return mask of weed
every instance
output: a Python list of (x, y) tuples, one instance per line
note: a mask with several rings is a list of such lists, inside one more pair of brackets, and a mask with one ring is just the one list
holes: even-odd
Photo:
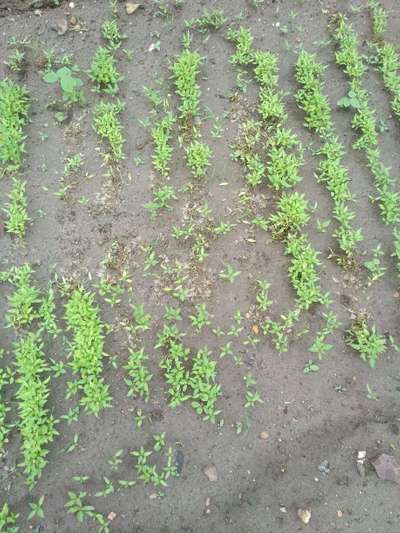
[(90, 69), (88, 73), (89, 77), (93, 83), (95, 91), (101, 93), (103, 92), (108, 94), (115, 95), (119, 90), (118, 84), (123, 78), (118, 72), (116, 66), (116, 60), (111, 51), (107, 48), (99, 47), (96, 52), (90, 66)]
[(1, 166), (0, 170), (0, 174), (17, 171), (22, 166), (22, 157), (25, 150), (25, 137), (23, 131), (28, 119), (29, 103), (28, 93), (25, 87), (19, 85), (12, 81), (7, 79), (0, 80), (0, 162)]
[(122, 126), (118, 115), (122, 112), (124, 105), (121, 101), (117, 100), (116, 102), (101, 102), (97, 104), (94, 111), (95, 119), (95, 128), (98, 135), (109, 143), (110, 149), (110, 157), (112, 161), (117, 162), (124, 158), (123, 147), (124, 141), (122, 131)]
[(164, 318), (168, 321), (181, 321), (182, 319), (181, 312), (179, 308), (177, 308), (170, 306), (165, 306), (165, 311)]
[(371, 368), (375, 367), (379, 357), (382, 354), (386, 351), (386, 341), (384, 336), (378, 334), (374, 324), (370, 329), (365, 318), (361, 317), (353, 322), (350, 329), (347, 331), (346, 340), (348, 345), (358, 352), (362, 360), (367, 361)]
[(337, 329), (342, 325), (339, 323), (335, 314), (331, 312), (327, 313), (323, 313), (323, 317), (324, 317), (326, 321), (326, 326), (317, 333), (313, 343), (309, 349), (310, 352), (317, 354), (320, 361), (334, 346), (325, 342), (327, 336), (333, 333)]
[(13, 188), (8, 196), (9, 201), (5, 206), (3, 210), (5, 213), (7, 218), (5, 223), (5, 227), (8, 233), (14, 235), (21, 240), (24, 238), (27, 224), (30, 220), (27, 211), (27, 201), (25, 192), (26, 182), (19, 179), (13, 178)]

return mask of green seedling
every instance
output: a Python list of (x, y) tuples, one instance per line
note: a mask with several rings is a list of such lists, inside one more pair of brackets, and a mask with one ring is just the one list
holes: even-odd
[(114, 95), (119, 92), (119, 83), (123, 78), (116, 69), (116, 60), (112, 52), (108, 48), (99, 47), (96, 51), (95, 55), (91, 63), (88, 75), (93, 83), (96, 92)]
[(30, 505), (31, 510), (28, 516), (28, 521), (29, 521), (36, 516), (37, 517), (43, 519), (45, 517), (43, 509), (44, 497), (44, 495), (42, 495), (37, 502), (29, 502), (29, 507)]
[(348, 345), (358, 352), (362, 360), (366, 361), (370, 365), (371, 369), (375, 367), (380, 355), (386, 351), (386, 341), (384, 336), (378, 334), (374, 325), (370, 329), (364, 317), (354, 321), (351, 327), (347, 332), (346, 341)]
[(0, 176), (9, 173), (19, 170), (22, 164), (22, 160), (25, 149), (25, 142), (24, 128), (27, 122), (29, 109), (30, 106), (27, 89), (6, 78), (0, 81)]
[(307, 364), (305, 366), (303, 370), (304, 373), (306, 374), (311, 373), (315, 373), (319, 371), (320, 369), (320, 367), (315, 363), (311, 360), (309, 360)]
[(193, 327), (195, 328), (197, 332), (200, 332), (205, 326), (210, 325), (209, 314), (207, 309), (206, 304), (200, 304), (196, 306), (196, 315), (190, 315), (189, 318)]
[(67, 324), (67, 329), (73, 332), (73, 338), (70, 344), (70, 366), (74, 373), (78, 375), (78, 387), (83, 395), (80, 402), (86, 410), (97, 416), (104, 408), (111, 406), (111, 397), (108, 391), (108, 386), (104, 382), (102, 375), (103, 365), (102, 360), (104, 356), (103, 348), (104, 344), (104, 325), (100, 320), (98, 307), (94, 302), (94, 295), (80, 287), (73, 291), (65, 307), (65, 317)]
[(30, 333), (14, 344), (14, 351), (17, 370), (17, 379), (18, 389), (17, 394), (19, 417), (18, 425), (22, 441), (21, 445), (23, 458), (21, 465), (23, 467), (27, 485), (31, 488), (35, 485), (47, 462), (46, 457), (48, 453), (47, 445), (51, 443), (58, 433), (55, 428), (57, 422), (46, 406), (49, 394), (48, 379), (42, 376), (50, 370), (45, 361), (42, 342), (38, 333)]
[(123, 148), (124, 140), (122, 132), (122, 126), (119, 117), (120, 114), (124, 108), (124, 104), (118, 100), (115, 102), (101, 102), (96, 105), (94, 112), (95, 129), (99, 137), (107, 141), (110, 148), (110, 154), (109, 156), (112, 162), (118, 162), (124, 158)]
[(16, 525), (19, 514), (14, 512), (13, 514), (8, 505), (6, 501), (0, 511), (0, 531), (4, 531), (4, 533), (18, 533), (19, 529)]
[(148, 357), (145, 353), (143, 348), (136, 350), (130, 350), (128, 361), (124, 368), (128, 371), (129, 379), (125, 379), (125, 382), (128, 387), (128, 396), (134, 396), (132, 397), (140, 396), (146, 401), (148, 401), (149, 395), (149, 384), (153, 376), (144, 364)]
[(212, 156), (212, 152), (208, 145), (201, 141), (195, 140), (186, 148), (186, 160), (188, 165), (191, 170), (194, 177), (198, 179), (205, 178), (207, 168), (211, 165), (210, 160)]
[(262, 311), (267, 311), (272, 304), (273, 302), (268, 298), (269, 290), (271, 285), (265, 280), (259, 280), (257, 281), (258, 287), (258, 292), (256, 298), (258, 308)]
[(130, 329), (135, 333), (139, 333), (144, 332), (150, 329), (150, 326), (152, 318), (150, 314), (145, 313), (143, 304), (130, 304), (133, 312), (133, 324)]
[(186, 47), (173, 64), (171, 68), (177, 93), (181, 100), (179, 108), (180, 117), (186, 127), (193, 126), (193, 121), (198, 113), (200, 104), (200, 96), (201, 92), (197, 80), (203, 60), (197, 52), (192, 52)]
[(75, 66), (71, 68), (64, 66), (56, 70), (48, 70), (43, 76), (43, 80), (48, 83), (59, 83), (65, 101), (69, 103), (76, 103), (85, 104), (85, 97), (83, 93), (79, 88), (83, 86), (82, 80), (73, 74), (79, 71), (79, 67)]
[(14, 178), (13, 183), (13, 188), (8, 196), (9, 201), (3, 209), (6, 215), (5, 227), (7, 232), (16, 236), (20, 241), (24, 238), (26, 231), (26, 226), (30, 220), (27, 211), (27, 202), (25, 190), (26, 186), (26, 182), (19, 179)]
[(227, 263), (224, 270), (220, 272), (219, 277), (224, 280), (228, 281), (232, 284), (235, 280), (241, 273), (240, 271), (235, 271), (234, 267), (232, 265), (228, 264)]
[(108, 20), (103, 23), (101, 27), (101, 32), (102, 36), (107, 43), (108, 47), (113, 50), (117, 49), (122, 45), (122, 40), (126, 38), (126, 35), (122, 34), (115, 19), (111, 19), (113, 20)]
[(87, 504), (83, 499), (87, 497), (87, 492), (80, 491), (78, 494), (72, 491), (68, 491), (68, 495), (69, 499), (65, 505), (68, 510), (68, 512), (74, 514), (75, 518), (81, 523), (87, 518), (93, 518), (95, 508), (91, 505)]
[(227, 20), (224, 16), (223, 10), (219, 8), (214, 8), (210, 11), (205, 7), (200, 18), (195, 18), (185, 21), (186, 27), (190, 29), (196, 29), (202, 32), (209, 30), (218, 30), (224, 25)]
[(373, 257), (371, 260), (364, 262), (364, 266), (366, 267), (369, 272), (369, 276), (368, 285), (370, 285), (382, 277), (385, 273), (386, 269), (381, 263), (380, 257), (384, 256), (384, 252), (381, 249), (381, 245), (379, 244), (373, 251)]

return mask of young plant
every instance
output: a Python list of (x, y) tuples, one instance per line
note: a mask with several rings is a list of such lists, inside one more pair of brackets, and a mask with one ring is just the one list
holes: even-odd
[(19, 516), (19, 513), (13, 513), (10, 509), (6, 501), (0, 511), (0, 531), (7, 533), (18, 533), (19, 528), (15, 525)]
[(221, 28), (227, 20), (224, 16), (223, 10), (219, 8), (215, 8), (210, 11), (206, 8), (204, 8), (201, 18), (194, 18), (184, 22), (189, 29), (196, 29), (202, 32), (209, 30), (217, 30)]
[(17, 394), (19, 418), (18, 427), (21, 434), (23, 459), (21, 465), (24, 469), (28, 486), (32, 489), (47, 463), (46, 457), (48, 453), (47, 445), (52, 442), (57, 433), (55, 426), (57, 422), (46, 406), (49, 394), (48, 382), (50, 378), (42, 378), (43, 374), (47, 373), (49, 369), (44, 359), (43, 346), (39, 333), (31, 333), (15, 343), (14, 349), (17, 372), (16, 382), (18, 386)]
[(262, 311), (267, 311), (272, 304), (272, 301), (268, 298), (269, 293), (270, 285), (266, 280), (257, 280), (257, 283), (259, 291), (258, 292), (256, 298), (258, 308)]
[(85, 97), (83, 93), (79, 88), (83, 86), (82, 80), (73, 74), (79, 71), (79, 67), (75, 66), (71, 68), (67, 66), (63, 66), (56, 71), (52, 70), (47, 70), (43, 76), (43, 80), (48, 83), (59, 83), (61, 88), (64, 100), (69, 103), (76, 103), (85, 104)]
[(379, 243), (373, 251), (373, 258), (370, 260), (364, 262), (364, 266), (366, 267), (369, 272), (369, 276), (368, 285), (370, 285), (382, 277), (385, 273), (386, 269), (381, 263), (380, 257), (384, 256), (384, 252), (381, 250), (381, 246)]
[(129, 379), (124, 380), (128, 388), (128, 396), (134, 396), (132, 397), (141, 396), (147, 403), (149, 396), (149, 384), (153, 376), (144, 364), (148, 357), (145, 353), (143, 348), (137, 350), (130, 349), (128, 361), (124, 367), (128, 371)]
[(304, 197), (304, 195), (295, 192), (290, 194), (283, 194), (278, 203), (278, 210), (270, 216), (269, 223), (273, 238), (281, 240), (285, 240), (290, 234), (294, 234), (301, 230), (307, 223), (310, 217), (310, 208), (308, 202)]
[(191, 395), (192, 400), (191, 404), (197, 413), (203, 416), (203, 420), (209, 420), (214, 423), (216, 422), (216, 417), (221, 412), (217, 410), (215, 405), (218, 398), (221, 394), (221, 386), (216, 383), (216, 362), (211, 359), (211, 352), (206, 346), (198, 351), (193, 361), (192, 369), (190, 375), (189, 384), (192, 390)]
[(6, 78), (0, 81), (0, 175), (17, 171), (21, 167), (22, 163), (23, 154), (25, 150), (25, 142), (24, 128), (27, 122), (30, 104), (26, 88)]
[(110, 19), (112, 20), (107, 20), (102, 24), (101, 28), (101, 32), (102, 36), (107, 43), (108, 47), (112, 50), (116, 50), (121, 46), (122, 40), (127, 37), (123, 34), (122, 34), (115, 19)]
[(172, 155), (172, 147), (170, 146), (170, 142), (172, 134), (172, 128), (175, 121), (173, 114), (170, 111), (151, 131), (154, 144), (153, 164), (155, 169), (164, 177), (168, 176), (170, 170), (169, 165)]
[(210, 160), (212, 156), (212, 152), (208, 145), (201, 141), (195, 140), (186, 148), (186, 160), (188, 165), (191, 170), (194, 177), (198, 179), (205, 178), (207, 168), (211, 165)]
[(193, 52), (185, 48), (173, 64), (171, 68), (174, 81), (177, 93), (181, 100), (179, 108), (181, 121), (187, 126), (193, 126), (194, 119), (198, 113), (200, 104), (200, 96), (201, 92), (197, 80), (203, 60), (197, 52)]
[(124, 104), (118, 100), (115, 102), (101, 102), (96, 105), (94, 112), (95, 129), (99, 137), (107, 141), (110, 148), (110, 154), (109, 156), (112, 162), (117, 162), (124, 159), (123, 147), (124, 141), (122, 130), (122, 126), (119, 117), (120, 114), (124, 108)]
[(44, 495), (42, 495), (37, 502), (29, 502), (29, 507), (30, 505), (31, 510), (28, 516), (28, 521), (29, 521), (36, 516), (39, 518), (44, 519), (45, 515), (44, 514), (43, 507), (44, 499)]
[(65, 307), (65, 316), (67, 324), (67, 329), (72, 331), (74, 337), (70, 343), (70, 367), (78, 376), (78, 389), (84, 394), (80, 402), (86, 410), (97, 416), (104, 408), (111, 406), (111, 397), (108, 391), (109, 386), (104, 383), (102, 376), (103, 365), (102, 360), (104, 356), (104, 325), (100, 320), (98, 307), (94, 302), (94, 295), (80, 287), (73, 291)]
[(362, 318), (362, 317), (353, 322), (351, 328), (347, 331), (346, 342), (349, 346), (358, 352), (362, 360), (366, 361), (370, 365), (371, 369), (375, 367), (380, 355), (386, 351), (386, 340), (384, 336), (378, 334), (374, 325), (369, 329), (366, 319)]
[(196, 305), (196, 315), (190, 315), (189, 318), (193, 327), (195, 328), (197, 332), (200, 332), (205, 326), (210, 325), (209, 314), (207, 310), (206, 304), (202, 304)]
[(226, 265), (225, 266), (225, 270), (221, 271), (219, 275), (220, 278), (224, 280), (228, 281), (232, 284), (235, 280), (241, 273), (240, 271), (235, 271), (234, 267), (232, 265), (228, 264)]
[(96, 51), (94, 58), (92, 60), (88, 74), (94, 86), (96, 92), (114, 95), (119, 92), (119, 83), (123, 78), (118, 72), (116, 66), (117, 62), (112, 52), (107, 48), (99, 47)]
[(5, 213), (7, 218), (5, 224), (6, 231), (21, 240), (24, 238), (27, 224), (30, 220), (27, 211), (27, 200), (25, 190), (26, 186), (26, 182), (19, 179), (14, 178), (13, 183), (13, 188), (8, 196), (9, 201), (5, 206), (3, 210)]

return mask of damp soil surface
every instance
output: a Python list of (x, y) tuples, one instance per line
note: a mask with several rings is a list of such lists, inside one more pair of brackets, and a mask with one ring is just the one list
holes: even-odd
[[(231, 533), (268, 533), (306, 531), (317, 533), (394, 533), (400, 530), (399, 485), (379, 479), (368, 463), (360, 475), (356, 463), (358, 451), (366, 450), (368, 459), (385, 452), (400, 458), (400, 360), (388, 337), (399, 339), (399, 281), (392, 253), (392, 238), (371, 198), (377, 193), (363, 155), (352, 148), (351, 113), (335, 106), (348, 90), (347, 80), (336, 64), (328, 23), (335, 11), (345, 12), (359, 34), (361, 51), (367, 55), (372, 23), (362, 1), (267, 0), (257, 8), (245, 0), (163, 2), (145, 1), (132, 15), (127, 15), (124, 1), (116, 4), (118, 24), (126, 37), (116, 55), (123, 79), (118, 96), (125, 104), (122, 114), (125, 160), (112, 172), (104, 161), (104, 147), (93, 128), (93, 108), (104, 97), (92, 92), (86, 72), (97, 47), (102, 43), (100, 25), (112, 15), (109, 1), (81, 0), (49, 8), (49, 2), (0, 1), (1, 77), (9, 76), (28, 87), (31, 104), (22, 175), (26, 181), (30, 223), (23, 245), (10, 238), (1, 220), (0, 247), (1, 270), (30, 262), (37, 286), (46, 288), (50, 279), (69, 279), (95, 291), (103, 322), (113, 325), (106, 337), (104, 376), (113, 397), (112, 407), (101, 412), (98, 418), (81, 410), (78, 421), (68, 424), (61, 416), (77, 403), (76, 397), (65, 399), (70, 373), (50, 379), (49, 407), (59, 420), (58, 435), (50, 447), (48, 462), (37, 485), (29, 492), (20, 468), (20, 436), (14, 427), (0, 465), (0, 501), (19, 514), (19, 530), (57, 533), (98, 531), (99, 525), (90, 518), (81, 523), (65, 508), (69, 491), (87, 491), (86, 500), (110, 520), (110, 531), (125, 533)], [(243, 166), (230, 156), (243, 115), (256, 117), (257, 89), (250, 72), (244, 71), (245, 86), (237, 87), (236, 71), (229, 61), (234, 49), (225, 36), (226, 28), (240, 25), (252, 28), (255, 47), (277, 53), (289, 126), (298, 134), (305, 148), (302, 181), (295, 187), (317, 206), (307, 227), (308, 238), (320, 253), (321, 287), (330, 293), (341, 327), (328, 338), (332, 350), (321, 362), (308, 350), (316, 333), (324, 326), (323, 307), (314, 304), (290, 334), (288, 351), (280, 354), (262, 333), (255, 302), (257, 280), (266, 279), (270, 284), (270, 316), (276, 320), (294, 307), (295, 297), (287, 276), (289, 261), (281, 244), (250, 224), (242, 194), (252, 194), (252, 206), (266, 218), (275, 210), (276, 196), (266, 185), (246, 190)], [(204, 57), (201, 73), (202, 136), (214, 152), (207, 180), (193, 185), (178, 136), (174, 134), (170, 178), (178, 198), (155, 219), (145, 207), (157, 178), (152, 163), (151, 127), (156, 118), (142, 87), (161, 86), (175, 111), (178, 104), (169, 68), (180, 48), (186, 20), (201, 16), (202, 9), (222, 7), (227, 21), (220, 31), (193, 32), (192, 46)], [(365, 257), (381, 242), (385, 275), (370, 287), (358, 268), (345, 271), (334, 262), (332, 202), (324, 185), (316, 182), (318, 138), (303, 127), (304, 114), (296, 105), (294, 67), (301, 44), (326, 64), (325, 81), (340, 141), (344, 142), (357, 227), (363, 228)], [(183, 319), (179, 326), (192, 353), (205, 345), (214, 353), (222, 394), (218, 401), (219, 424), (201, 420), (188, 401), (173, 409), (168, 405), (167, 384), (159, 366), (160, 350), (154, 348), (164, 321), (165, 306), (179, 303), (171, 297), (160, 264), (169, 265), (177, 259), (183, 264), (190, 296), (180, 306)], [(125, 365), (132, 340), (121, 325), (131, 314), (130, 303), (142, 303), (152, 318), (151, 328), (141, 336), (152, 375), (149, 402), (127, 396)], [(118, 479), (136, 479), (132, 450), (153, 446), (153, 435), (163, 432), (173, 449), (179, 473), (162, 489), (138, 481), (132, 488), (118, 487)], [(41, 71), (46, 54), (53, 48), (57, 58), (70, 53), (84, 83), (87, 105), (74, 107), (62, 116), (56, 110), (64, 105), (56, 87), (43, 81)], [(381, 146), (384, 162), (398, 175), (400, 159), (400, 124), (390, 113), (390, 98), (372, 65), (365, 77), (365, 85), (382, 124)], [(213, 238), (204, 262), (193, 261), (192, 241), (175, 239), (172, 230), (207, 203), (214, 221), (229, 220), (237, 224), (229, 233)], [(387, 340), (387, 350), (373, 370), (345, 344), (345, 332), (358, 313), (365, 313)], [(63, 333), (54, 341), (46, 340), (46, 357), (67, 362), (69, 334), (65, 329), (63, 294), (56, 292), (57, 318)], [(108, 305), (94, 287), (103, 275), (119, 280), (125, 271), (132, 282), (115, 307)], [(7, 42), (26, 39), (26, 61), (21, 74), (10, 73), (3, 61), (12, 51)], [(84, 163), (69, 180), (66, 197), (59, 195), (66, 159), (79, 153)], [(0, 345), (5, 351), (2, 365), (13, 361), (13, 343), (19, 334), (1, 322)], [(386, 39), (399, 44), (400, 7), (395, 0), (386, 2), (391, 15)], [(211, 324), (197, 334), (188, 319), (199, 303), (207, 303)], [(263, 403), (245, 409), (245, 376), (251, 371)], [(43, 495), (45, 517), (28, 520), (29, 504)], [(160, 261), (149, 276), (142, 275), (150, 244)], [(243, 314), (243, 330), (238, 337), (226, 335), (238, 310)], [(218, 276), (227, 263), (241, 273), (231, 285)], [(4, 318), (11, 287), (0, 286), (0, 315)], [(10, 419), (17, 421), (15, 390), (11, 387), (7, 397)], [(114, 483), (114, 492), (104, 497), (93, 495), (104, 488), (104, 475)], [(13, 183), (9, 176), (0, 181), (2, 206)], [(122, 448), (122, 463), (115, 472), (107, 461)], [(233, 355), (219, 358), (221, 346), (230, 340)], [(60, 453), (78, 433), (80, 442), (70, 453)], [(297, 516), (298, 508), (312, 512), (307, 526)], [(319, 372), (303, 373), (310, 358), (318, 363)], [(140, 429), (133, 418), (139, 408), (147, 417)], [(203, 471), (214, 464), (218, 478), (211, 482)], [(316, 220), (332, 219), (326, 232), (318, 231)], [(222, 136), (211, 134), (217, 117)], [(78, 475), (90, 476), (83, 485), (72, 478)], [(225, 337), (211, 332), (219, 327)]]

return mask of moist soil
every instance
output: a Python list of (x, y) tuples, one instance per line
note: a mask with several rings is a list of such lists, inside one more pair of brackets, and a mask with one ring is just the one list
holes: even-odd
[[(117, 369), (107, 359), (104, 374), (113, 396), (113, 406), (96, 417), (81, 412), (78, 423), (59, 422), (59, 434), (50, 447), (49, 462), (33, 491), (29, 493), (19, 467), (19, 432), (12, 430), (6, 454), (1, 461), (0, 500), (19, 513), (20, 530), (56, 533), (98, 531), (98, 525), (90, 519), (81, 524), (64, 507), (70, 491), (87, 490), (87, 500), (106, 516), (112, 513), (111, 531), (135, 533), (165, 532), (266, 533), (306, 531), (317, 533), (394, 533), (400, 530), (399, 485), (381, 480), (369, 466), (361, 476), (356, 467), (357, 452), (364, 449), (370, 459), (384, 451), (400, 459), (400, 370), (398, 353), (390, 346), (373, 370), (343, 342), (354, 313), (367, 312), (381, 333), (399, 339), (399, 282), (391, 252), (391, 234), (370, 199), (376, 192), (363, 155), (352, 149), (351, 113), (335, 106), (347, 91), (347, 80), (336, 65), (328, 28), (329, 18), (337, 9), (347, 14), (359, 34), (363, 53), (371, 36), (370, 20), (362, 2), (267, 1), (258, 10), (244, 0), (186, 1), (178, 8), (170, 1), (166, 16), (155, 1), (147, 1), (133, 15), (126, 15), (124, 3), (118, 3), (118, 23), (127, 37), (117, 54), (119, 71), (123, 74), (119, 96), (126, 104), (122, 115), (126, 158), (111, 178), (102, 156), (103, 147), (93, 129), (93, 107), (102, 97), (92, 92), (85, 73), (101, 40), (100, 26), (111, 14), (109, 1), (76, 0), (72, 9), (66, 1), (52, 9), (22, 1), (0, 1), (1, 58), (9, 56), (9, 38), (28, 39), (26, 68), (16, 77), (2, 63), (1, 74), (26, 84), (32, 100), (22, 177), (26, 180), (31, 222), (23, 245), (17, 244), (2, 230), (0, 238), (1, 270), (28, 262), (34, 267), (36, 284), (44, 289), (55, 274), (91, 287), (105, 271), (118, 278), (125, 269), (132, 281), (132, 288), (113, 309), (98, 296), (103, 321), (116, 324), (130, 315), (129, 301), (143, 304), (153, 320), (151, 329), (142, 337), (153, 376), (148, 404), (127, 396), (125, 364), (129, 345), (126, 333), (118, 327), (106, 337), (106, 352), (115, 359)], [(287, 278), (288, 260), (281, 245), (259, 229), (254, 233), (243, 220), (231, 232), (214, 240), (204, 263), (190, 263), (190, 297), (181, 307), (184, 321), (178, 326), (187, 333), (185, 343), (193, 351), (207, 344), (218, 363), (218, 380), (224, 392), (218, 402), (224, 425), (201, 421), (188, 402), (177, 408), (169, 407), (165, 380), (159, 367), (160, 352), (154, 348), (157, 332), (163, 325), (164, 305), (174, 301), (165, 294), (157, 276), (143, 277), (144, 248), (151, 243), (159, 256), (188, 263), (190, 244), (176, 241), (171, 233), (188, 211), (208, 203), (217, 221), (242, 213), (238, 194), (244, 187), (244, 168), (229, 156), (242, 114), (256, 110), (257, 95), (254, 83), (232, 100), (236, 74), (228, 60), (234, 49), (224, 36), (227, 26), (241, 24), (252, 29), (255, 47), (279, 53), (280, 79), (291, 126), (306, 147), (302, 181), (296, 188), (318, 206), (307, 229), (312, 244), (321, 252), (321, 286), (332, 295), (332, 307), (343, 326), (327, 340), (333, 347), (315, 375), (302, 372), (312, 355), (308, 349), (316, 332), (325, 324), (318, 304), (303, 316), (286, 353), (278, 354), (266, 336), (254, 347), (242, 343), (256, 322), (254, 311), (256, 279), (270, 281), (271, 315), (275, 320), (294, 306), (294, 295)], [(192, 46), (205, 57), (202, 72), (203, 137), (214, 152), (209, 179), (188, 192), (181, 189), (191, 180), (178, 142), (175, 138), (170, 181), (179, 192), (171, 210), (152, 220), (143, 205), (150, 200), (153, 180), (151, 135), (146, 123), (151, 107), (142, 89), (162, 79), (176, 106), (168, 65), (179, 51), (186, 20), (201, 15), (203, 7), (222, 7), (228, 20), (222, 30), (195, 34)], [(351, 190), (355, 196), (356, 227), (362, 227), (365, 238), (362, 247), (368, 255), (381, 242), (387, 271), (381, 280), (369, 287), (357, 270), (344, 272), (329, 255), (334, 246), (332, 223), (325, 233), (317, 232), (316, 219), (332, 218), (332, 203), (324, 186), (315, 181), (317, 138), (303, 128), (303, 114), (295, 104), (294, 63), (301, 43), (327, 66), (325, 80), (339, 137), (346, 147), (345, 164), (349, 170)], [(180, 473), (160, 495), (158, 489), (141, 484), (97, 498), (92, 495), (104, 486), (103, 475), (112, 479), (134, 479), (134, 458), (127, 452), (152, 444), (152, 436), (163, 431), (177, 454)], [(57, 55), (72, 54), (84, 80), (87, 106), (73, 108), (62, 125), (57, 122), (54, 111), (61, 100), (56, 87), (43, 82), (40, 72), (45, 50), (53, 48)], [(364, 79), (372, 104), (385, 125), (381, 149), (385, 163), (398, 175), (400, 127), (390, 112), (390, 100), (376, 71), (371, 67)], [(217, 358), (226, 338), (214, 336), (209, 326), (196, 335), (187, 318), (202, 301), (207, 303), (213, 326), (227, 331), (238, 308), (246, 316), (244, 337), (233, 338), (233, 348), (244, 364), (237, 366), (231, 357)], [(77, 402), (65, 399), (68, 374), (51, 380), (49, 404), (57, 419)], [(65, 200), (57, 196), (66, 158), (80, 152), (85, 164), (71, 180), (71, 189)], [(65, 335), (46, 346), (47, 357), (65, 361), (68, 351), (63, 314), (64, 298), (57, 294), (57, 314)], [(254, 374), (263, 403), (245, 410), (245, 374)], [(384, 1), (391, 14), (387, 39), (399, 44), (400, 7), (396, 1)], [(253, 194), (265, 217), (274, 211), (275, 197), (266, 185)], [(14, 333), (1, 323), (1, 345), (6, 351), (3, 363), (11, 362)], [(28, 522), (29, 504), (43, 494), (45, 517)], [(227, 262), (242, 272), (231, 286), (217, 276)], [(72, 15), (79, 21), (61, 36), (56, 32), (57, 22)], [(119, 448), (124, 450), (122, 465), (116, 474), (106, 462)], [(222, 139), (211, 136), (212, 117), (220, 117)], [(1, 286), (0, 313), (4, 317), (10, 287)], [(297, 509), (311, 509), (312, 516), (308, 526), (298, 520)], [(59, 453), (78, 432), (79, 444), (70, 454)], [(135, 427), (134, 416), (138, 408), (149, 416), (141, 428)], [(210, 482), (202, 470), (213, 463), (219, 479)], [(1, 182), (3, 206), (12, 182), (8, 177)], [(71, 478), (79, 473), (91, 477), (83, 487)], [(367, 397), (367, 383), (378, 396), (377, 402)], [(16, 398), (10, 395), (11, 416), (16, 416)], [(104, 259), (112, 252), (112, 262), (104, 267)]]

